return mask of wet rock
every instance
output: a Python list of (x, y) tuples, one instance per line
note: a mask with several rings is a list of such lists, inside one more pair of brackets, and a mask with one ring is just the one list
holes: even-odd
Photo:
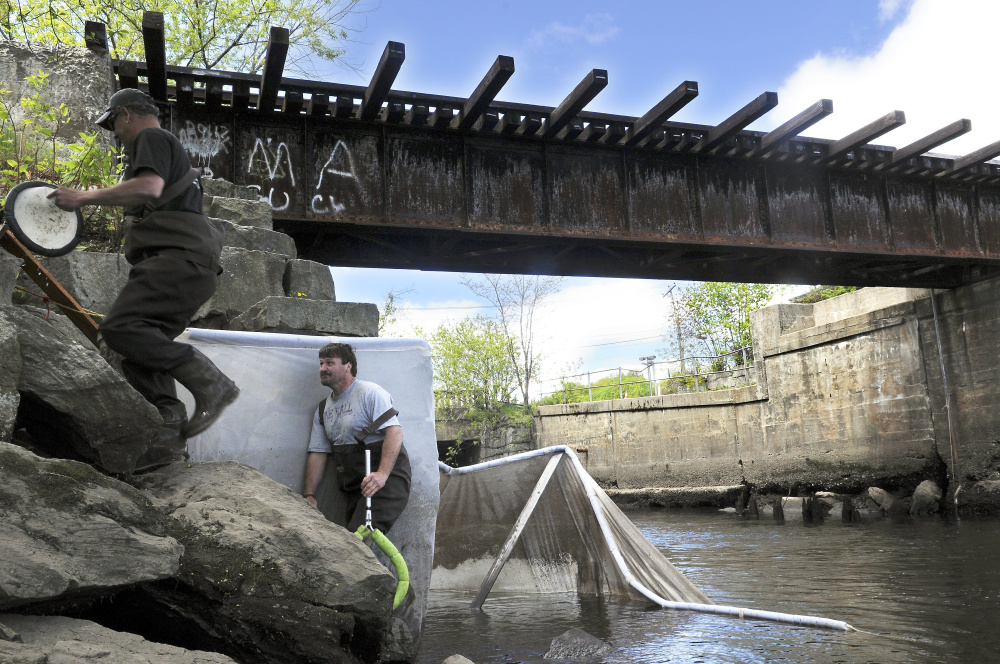
[(99, 356), (95, 348), (83, 345), (61, 333), (62, 323), (44, 318), (44, 312), (31, 308), (0, 305), (0, 328), (16, 330), (22, 367), (18, 375), (17, 389), (20, 395), (17, 420), (27, 428), (35, 443), (64, 456), (75, 454), (97, 463), (110, 472), (128, 473), (155, 435), (161, 420), (157, 411)]
[(919, 484), (912, 496), (909, 513), (915, 516), (935, 514), (939, 511), (940, 503), (943, 493), (940, 487), (933, 480), (925, 480)]
[(168, 624), (184, 622), (189, 630), (201, 629), (198, 646), (225, 653), (243, 663), (376, 662), (388, 633), (395, 586), (394, 577), (353, 534), (331, 523), (299, 496), (248, 466), (227, 461), (223, 463), (176, 464), (147, 475), (147, 488), (161, 512), (174, 520), (170, 531), (185, 546), (176, 582), (143, 585), (142, 612), (146, 621)]
[(581, 661), (593, 661), (612, 653), (612, 648), (601, 640), (578, 628), (574, 628), (553, 639), (549, 651), (544, 655), (544, 659), (565, 659)]
[(378, 310), (375, 304), (338, 302), (287, 297), (268, 297), (254, 305), (230, 322), (227, 329), (261, 332), (343, 336), (373, 337), (378, 335)]
[(455, 654), (443, 660), (441, 664), (476, 664), (464, 656), (459, 654)]
[(893, 496), (881, 488), (875, 487), (870, 487), (868, 490), (868, 496), (883, 513), (888, 513), (895, 500)]
[(187, 650), (173, 646), (148, 641), (137, 635), (110, 630), (91, 621), (55, 616), (24, 616), (0, 613), (0, 620), (18, 632), (19, 642), (0, 641), (0, 661), (13, 663), (26, 662), (42, 664), (90, 664), (94, 662), (141, 664), (236, 664), (231, 658), (217, 653)]
[(968, 513), (993, 516), (1000, 513), (1000, 480), (991, 479), (974, 482), (964, 486), (958, 496), (958, 504), (963, 513)]
[(222, 250), (221, 261), (223, 272), (219, 278), (217, 289), (212, 298), (201, 307), (194, 317), (200, 326), (224, 328), (228, 322), (249, 309), (258, 302), (272, 296), (282, 297), (284, 293), (282, 283), (285, 267), (286, 258), (281, 255), (232, 247), (227, 247)]
[(140, 492), (128, 485), (105, 476), (83, 463), (57, 459), (43, 459), (15, 445), (0, 442), (0, 583), (0, 611), (32, 604), (85, 601), (108, 596), (127, 584), (170, 578), (177, 573), (182, 546), (166, 534), (166, 521)]
[(305, 260), (290, 260), (286, 266), (283, 282), (285, 293), (288, 297), (306, 298), (317, 300), (336, 300), (334, 283), (328, 266), (323, 264)]

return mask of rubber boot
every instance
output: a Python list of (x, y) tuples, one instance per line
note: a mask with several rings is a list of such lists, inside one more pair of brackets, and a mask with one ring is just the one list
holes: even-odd
[(239, 388), (200, 351), (193, 349), (195, 357), (168, 373), (189, 391), (195, 399), (194, 413), (181, 429), (181, 434), (185, 437), (189, 438), (209, 428), (228, 405), (235, 401), (240, 393)]
[(175, 462), (188, 460), (189, 456), (187, 450), (186, 439), (180, 431), (185, 421), (165, 422), (159, 429), (159, 436), (156, 441), (150, 444), (146, 451), (137, 461), (133, 474), (142, 474)]

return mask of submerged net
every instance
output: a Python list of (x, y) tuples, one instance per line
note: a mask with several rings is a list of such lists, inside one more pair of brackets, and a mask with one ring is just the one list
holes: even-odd
[(431, 588), (478, 591), (472, 606), (479, 607), (491, 589), (524, 593), (576, 592), (593, 595), (644, 598), (662, 607), (849, 631), (855, 629), (843, 621), (714, 604), (655, 548), (597, 485), (568, 447), (562, 446), (528, 452), (469, 467), (452, 468), (440, 463), (441, 494)]
[(640, 597), (628, 574), (658, 596), (670, 601), (711, 604), (710, 600), (687, 579), (640, 532), (564, 449), (538, 451), (461, 469), (441, 468), (441, 492), (432, 580), (432, 588), (478, 591), (500, 554), (548, 466), (556, 464), (492, 589), (519, 592), (575, 592), (592, 595)]

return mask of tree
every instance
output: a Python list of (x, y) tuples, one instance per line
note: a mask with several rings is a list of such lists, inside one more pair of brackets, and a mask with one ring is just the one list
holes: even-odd
[(541, 356), (535, 350), (534, 316), (545, 299), (561, 289), (562, 278), (539, 276), (482, 274), (479, 278), (463, 277), (461, 283), (469, 288), (474, 294), (488, 302), (495, 308), (505, 342), (505, 350), (511, 366), (515, 373), (523, 407), (527, 409), (530, 403), (529, 395), (532, 381), (537, 378), (540, 367)]
[[(434, 366), (434, 380), (439, 411), (442, 418), (463, 419), (470, 423), (469, 431), (464, 434), (474, 439), (480, 439), (501, 428), (521, 421), (520, 408), (514, 405), (517, 388), (517, 377), (509, 362), (507, 348), (507, 335), (498, 321), (478, 316), (464, 319), (456, 324), (439, 326), (429, 338)], [(418, 335), (425, 336), (418, 328)]]
[(310, 56), (329, 61), (342, 58), (348, 34), (344, 19), (357, 9), (357, 0), (120, 0), (4, 0), (0, 5), (0, 38), (31, 43), (83, 46), (85, 21), (91, 20), (105, 23), (112, 57), (125, 60), (145, 60), (142, 36), (142, 15), (145, 10), (163, 12), (168, 64), (209, 69), (226, 69), (255, 73), (262, 71), (271, 25), (288, 28), (290, 49), (285, 69), (302, 71), (301, 63)]
[[(768, 284), (755, 284), (707, 282), (690, 286), (682, 290), (680, 306), (683, 311), (682, 317), (695, 337), (704, 341), (712, 354), (720, 356), (751, 344), (750, 313), (768, 304), (779, 291), (780, 287)], [(717, 362), (716, 370), (725, 369), (725, 360)], [(739, 356), (736, 361), (740, 365), (743, 359)]]

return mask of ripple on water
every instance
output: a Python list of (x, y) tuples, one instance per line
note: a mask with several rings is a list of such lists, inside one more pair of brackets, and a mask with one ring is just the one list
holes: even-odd
[(790, 519), (783, 525), (768, 521), (746, 522), (732, 515), (692, 511), (652, 511), (627, 513), (655, 546), (717, 603), (820, 616), (847, 621), (864, 632), (846, 633), (652, 608), (641, 602), (581, 598), (569, 593), (542, 595), (490, 594), (481, 613), (468, 610), (474, 592), (432, 591), (419, 664), (435, 664), (457, 652), (480, 664), (507, 662), (542, 663), (552, 638), (576, 626), (610, 643), (615, 649), (605, 664), (680, 662), (764, 662), (827, 663), (994, 662), (1000, 646), (996, 625), (1000, 623), (1000, 568), (994, 564), (995, 552), (1000, 549), (1000, 521), (967, 521), (957, 524), (937, 520), (847, 525), (834, 521), (812, 528)]

